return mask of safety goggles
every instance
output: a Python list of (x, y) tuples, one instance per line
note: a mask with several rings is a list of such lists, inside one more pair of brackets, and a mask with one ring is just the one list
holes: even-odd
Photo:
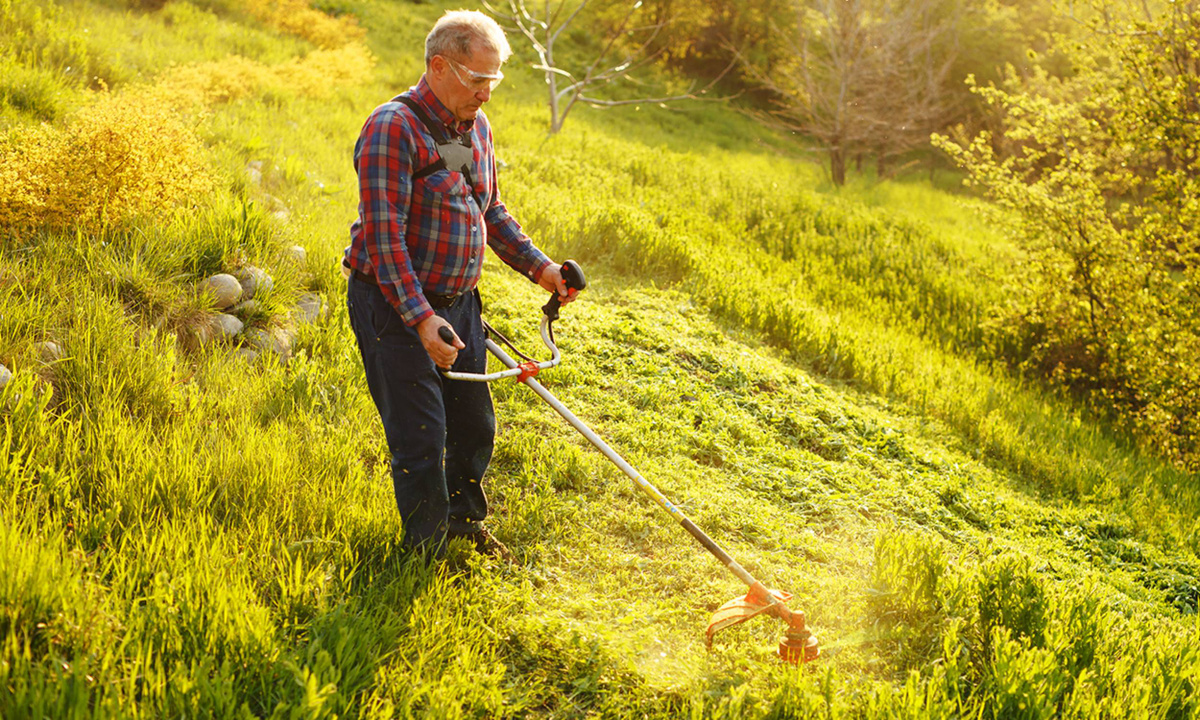
[(453, 73), (462, 85), (473, 92), (480, 92), (486, 90), (493, 90), (502, 80), (504, 76), (502, 72), (498, 71), (494, 74), (480, 73), (468, 68), (448, 57), (442, 56), (449, 63)]

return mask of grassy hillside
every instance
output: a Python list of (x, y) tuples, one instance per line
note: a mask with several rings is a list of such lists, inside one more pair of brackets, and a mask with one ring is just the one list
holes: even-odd
[[(357, 203), (349, 152), (365, 115), (420, 76), (420, 39), (447, 3), (323, 3), (350, 16), (294, 18), (270, 3), (172, 2), (155, 11), (117, 3), (0, 0), (3, 80), (0, 211), (11, 212), (0, 249), (0, 361), (15, 374), (0, 396), (0, 716), (7, 717), (987, 717), (1196, 717), (1200, 578), (1196, 480), (1143, 455), (1070, 407), (978, 361), (987, 306), (1004, 300), (1004, 270), (1021, 259), (983, 204), (912, 181), (832, 189), (792, 145), (719, 105), (578, 112), (560, 136), (545, 137), (539, 80), (516, 59), (488, 112), (497, 130), (504, 196), (542, 248), (583, 261), (592, 285), (559, 326), (565, 361), (544, 382), (756, 575), (795, 595), (826, 647), (820, 662), (796, 669), (772, 658), (778, 625), (758, 619), (703, 646), (710, 611), (745, 590), (522, 385), (494, 385), (501, 430), (489, 482), (496, 534), (519, 554), (520, 569), (493, 566), (456, 545), (445, 564), (426, 568), (396, 551), (400, 534), (379, 421), (367, 395), (335, 265)], [(198, 331), (215, 313), (199, 281), (250, 266), (267, 269), (275, 283), (241, 314), (247, 329), (234, 341), (208, 341)], [(482, 291), (489, 320), (516, 340), (532, 344), (542, 292), (490, 259)], [(300, 322), (293, 308), (309, 292), (327, 305), (315, 322)], [(269, 349), (253, 352), (253, 336), (293, 338), (284, 363)], [(121, 137), (172, 143), (149, 157), (119, 143)], [(184, 174), (204, 189), (154, 183)], [(164, 187), (177, 188), (178, 204), (156, 204)]]

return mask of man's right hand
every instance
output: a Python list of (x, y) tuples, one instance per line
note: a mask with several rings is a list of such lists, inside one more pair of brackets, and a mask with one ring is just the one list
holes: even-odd
[(455, 332), (453, 345), (445, 343), (439, 336), (438, 332), (440, 327), (449, 327), (452, 333), (454, 332), (450, 323), (440, 316), (433, 315), (420, 322), (417, 326), (418, 333), (425, 349), (435, 364), (444, 369), (448, 369), (454, 364), (459, 350), (464, 349), (465, 345)]

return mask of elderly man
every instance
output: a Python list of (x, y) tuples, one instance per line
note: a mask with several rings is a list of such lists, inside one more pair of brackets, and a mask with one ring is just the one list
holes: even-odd
[[(505, 263), (566, 302), (571, 299), (558, 266), (534, 246), (499, 198), (491, 128), (481, 108), (503, 76), (500, 67), (512, 52), (501, 28), (490, 18), (476, 11), (446, 12), (426, 37), (424, 74), (415, 87), (373, 110), (362, 130), (354, 154), (360, 189), (359, 217), (353, 225), (344, 263), (349, 271), (348, 315), (363, 359), (368, 388), (379, 412), (391, 454), (391, 470), (406, 546), (425, 546), (440, 554), (447, 538), (468, 537), (479, 552), (511, 560), (511, 554), (482, 526), (488, 509), (482, 481), (492, 455), (496, 422), (487, 384), (446, 380), (436, 368), (483, 373), (486, 362), (478, 285), (485, 241)], [(451, 327), (456, 338), (449, 345), (438, 336), (440, 327)]]

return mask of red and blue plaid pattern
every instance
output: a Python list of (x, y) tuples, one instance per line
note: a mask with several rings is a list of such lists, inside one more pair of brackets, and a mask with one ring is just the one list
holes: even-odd
[(473, 121), (459, 124), (422, 78), (407, 94), (422, 106), (434, 121), (444, 123), (452, 135), (470, 132), (474, 155), (471, 188), (460, 171), (444, 169), (414, 181), (411, 175), (437, 160), (436, 142), (411, 110), (395, 99), (376, 108), (365, 122), (354, 151), (360, 193), (359, 216), (351, 228), (352, 244), (347, 250), (347, 260), (351, 268), (375, 277), (385, 297), (411, 327), (434, 313), (423, 292), (452, 296), (474, 289), (480, 278), (485, 241), (506, 264), (536, 281), (550, 261), (531, 241), (501, 201), (498, 192), (492, 134), (486, 117), (481, 110)]

